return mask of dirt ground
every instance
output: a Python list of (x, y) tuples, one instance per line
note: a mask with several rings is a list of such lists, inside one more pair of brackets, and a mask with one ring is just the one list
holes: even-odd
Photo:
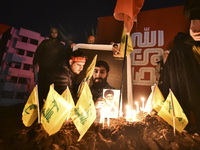
[(0, 110), (1, 121), (0, 130), (0, 150), (67, 150), (200, 150), (200, 137), (196, 135), (185, 132), (180, 133), (176, 132), (176, 136), (174, 136), (172, 127), (166, 123), (163, 119), (156, 115), (149, 115), (145, 117), (142, 121), (136, 122), (127, 122), (124, 118), (116, 119), (111, 119), (109, 127), (105, 126), (103, 128), (102, 124), (96, 122), (92, 124), (92, 125), (80, 142), (77, 142), (79, 135), (72, 121), (68, 121), (64, 123), (60, 131), (55, 134), (50, 136), (46, 133), (41, 124), (34, 123), (31, 127), (27, 128), (22, 123), (21, 117), (22, 111), (24, 105), (18, 103), (18, 105), (7, 107), (1, 107)]

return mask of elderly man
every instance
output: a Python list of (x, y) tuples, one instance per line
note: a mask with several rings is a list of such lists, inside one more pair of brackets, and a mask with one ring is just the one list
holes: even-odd
[(91, 87), (91, 91), (93, 96), (94, 103), (95, 102), (99, 99), (103, 98), (103, 89), (114, 89), (112, 86), (111, 87), (107, 81), (107, 80), (109, 73), (109, 65), (104, 61), (97, 61), (96, 64), (92, 78), (93, 84)]

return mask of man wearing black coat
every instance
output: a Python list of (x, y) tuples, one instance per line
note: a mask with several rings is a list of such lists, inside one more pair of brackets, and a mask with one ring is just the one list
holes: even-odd
[(57, 69), (64, 65), (66, 65), (67, 52), (64, 45), (61, 42), (58, 38), (58, 33), (57, 29), (53, 28), (51, 30), (51, 34), (50, 38), (42, 41), (36, 50), (33, 60), (34, 76), (36, 83), (37, 81), (37, 71), (39, 67), (38, 78), (38, 88), (39, 94), (40, 110), (43, 105), (43, 100), (46, 99), (49, 89), (49, 87), (53, 82), (51, 78), (52, 74), (54, 74)]

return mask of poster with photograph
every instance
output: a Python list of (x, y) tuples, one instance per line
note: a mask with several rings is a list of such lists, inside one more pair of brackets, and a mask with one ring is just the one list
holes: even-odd
[[(83, 79), (85, 77), (87, 68), (88, 68), (95, 56), (96, 54), (97, 56), (97, 61), (104, 61), (108, 64), (109, 68), (109, 71), (106, 77), (108, 84), (116, 90), (120, 90), (122, 81), (123, 60), (123, 59), (113, 56), (113, 49), (112, 51), (113, 45), (111, 44), (85, 44), (79, 43), (81, 44), (77, 44), (73, 47), (73, 51), (78, 50), (82, 51), (87, 57), (86, 63), (84, 67), (82, 72), (78, 76), (77, 82), (80, 83)], [(122, 95), (123, 107), (127, 105), (127, 92), (126, 71), (125, 72), (123, 86)], [(90, 80), (89, 84), (90, 88), (93, 84), (93, 76)], [(103, 92), (101, 91), (102, 92), (97, 94), (101, 95), (101, 98), (103, 98)], [(125, 70), (126, 70), (126, 65), (125, 66)], [(96, 101), (95, 99), (92, 100)]]
[(104, 105), (104, 109), (106, 109), (107, 110), (109, 114), (108, 113), (109, 118), (116, 118), (118, 117), (119, 101), (120, 94), (120, 90), (107, 89), (103, 89), (103, 96), (105, 104)]

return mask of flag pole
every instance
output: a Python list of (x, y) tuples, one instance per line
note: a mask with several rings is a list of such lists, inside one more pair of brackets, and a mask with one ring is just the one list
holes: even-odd
[(38, 85), (36, 83), (36, 95), (38, 108), (38, 123), (42, 122), (40, 120), (40, 109), (39, 102), (38, 89)]
[(126, 33), (125, 47), (124, 54), (123, 66), (122, 71), (122, 78), (120, 91), (119, 102), (118, 114), (118, 118), (119, 118), (120, 110), (120, 106), (122, 102), (121, 100), (122, 96), (123, 82), (124, 76), (125, 68), (126, 54), (127, 48), (128, 34)]
[(174, 106), (173, 102), (172, 93), (171, 89), (169, 89), (171, 100), (172, 105), (173, 119), (173, 124), (174, 136), (176, 136), (175, 123), (175, 115)]

